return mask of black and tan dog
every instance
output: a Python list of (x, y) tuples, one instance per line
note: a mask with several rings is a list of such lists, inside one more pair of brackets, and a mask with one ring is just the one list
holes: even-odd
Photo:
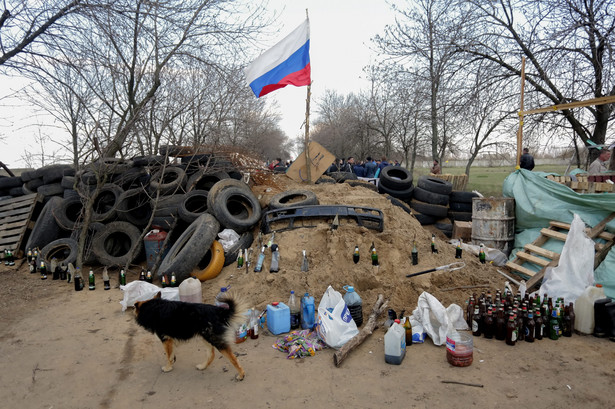
[(235, 342), (237, 327), (245, 321), (246, 304), (231, 293), (221, 300), (229, 305), (228, 309), (212, 305), (164, 300), (159, 292), (153, 299), (135, 303), (136, 320), (139, 325), (158, 336), (162, 342), (167, 356), (168, 364), (162, 367), (162, 371), (167, 372), (172, 371), (175, 360), (174, 345), (175, 341), (184, 341), (200, 335), (206, 342), (207, 359), (202, 363), (196, 366), (200, 371), (206, 369), (214, 359), (214, 347), (231, 362), (238, 372), (236, 379), (243, 380), (245, 373), (231, 349), (231, 345)]

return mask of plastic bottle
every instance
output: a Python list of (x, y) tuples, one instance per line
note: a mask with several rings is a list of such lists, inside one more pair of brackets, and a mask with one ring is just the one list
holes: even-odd
[(315, 306), (314, 297), (310, 296), (307, 291), (301, 299), (301, 327), (304, 329), (313, 329), (315, 322)]
[(250, 326), (249, 335), (251, 339), (258, 339), (259, 333), (259, 322), (258, 313), (256, 307), (252, 309), (250, 320)]
[(266, 246), (263, 246), (257, 260), (254, 270), (254, 272), (261, 272), (265, 257), (265, 252)]
[(195, 303), (202, 303), (202, 286), (200, 280), (193, 277), (189, 277), (180, 283), (179, 288), (179, 297), (180, 301)]
[(361, 297), (355, 291), (353, 286), (347, 285), (343, 287), (346, 292), (343, 297), (344, 300), (357, 327), (361, 326), (363, 322), (362, 303)]
[(584, 334), (592, 334), (594, 330), (594, 302), (599, 299), (605, 298), (605, 294), (601, 284), (597, 284), (594, 286), (587, 287), (583, 292), (576, 300), (574, 304), (575, 321), (574, 326), (575, 330)]
[(405, 331), (400, 324), (400, 320), (396, 319), (387, 332), (384, 337), (385, 355), (385, 362), (391, 364), (399, 365), (403, 360), (406, 350)]
[(471, 365), (473, 361), (473, 339), (469, 334), (455, 331), (448, 334), (446, 338), (447, 360), (453, 366), (465, 367)]
[(225, 302), (219, 300), (226, 296), (226, 293), (228, 289), (228, 287), (221, 287), (220, 291), (216, 297), (215, 298), (215, 304), (216, 306), (228, 309), (229, 305)]
[(272, 244), (271, 248), (272, 254), (272, 258), (270, 268), (270, 273), (277, 273), (279, 270), (279, 256), (280, 258), (279, 250), (279, 246), (276, 244)]
[(299, 304), (297, 302), (296, 297), (294, 291), (291, 290), (289, 299), (288, 306), (290, 310), (290, 328), (295, 329), (300, 326), (301, 316), (301, 312)]

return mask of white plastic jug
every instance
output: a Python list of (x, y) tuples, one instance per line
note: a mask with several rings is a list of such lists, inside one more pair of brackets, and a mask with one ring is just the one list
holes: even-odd
[(584, 334), (592, 334), (594, 330), (594, 302), (599, 299), (605, 298), (604, 290), (600, 284), (596, 284), (598, 285), (587, 287), (576, 300), (574, 305), (575, 319), (575, 324), (574, 329)]
[(195, 303), (202, 303), (202, 291), (201, 282), (197, 279), (193, 277), (189, 277), (180, 283), (179, 288), (179, 297), (180, 301), (190, 302)]
[(388, 330), (384, 337), (385, 351), (385, 362), (391, 364), (400, 365), (405, 355), (406, 349), (405, 334), (405, 330), (400, 324), (400, 320), (396, 319), (395, 321)]

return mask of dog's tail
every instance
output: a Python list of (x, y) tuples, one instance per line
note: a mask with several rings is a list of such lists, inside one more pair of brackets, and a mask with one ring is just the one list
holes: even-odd
[(241, 325), (247, 322), (248, 318), (246, 314), (249, 307), (248, 302), (234, 291), (228, 291), (224, 296), (220, 297), (219, 301), (229, 304), (229, 315), (228, 319), (229, 327), (234, 330), (227, 332), (229, 344), (234, 344), (236, 337), (236, 329)]

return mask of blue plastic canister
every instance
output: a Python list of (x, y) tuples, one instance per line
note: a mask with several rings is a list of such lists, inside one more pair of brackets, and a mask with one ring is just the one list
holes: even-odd
[(290, 308), (285, 304), (281, 302), (276, 302), (267, 305), (267, 325), (268, 329), (273, 335), (277, 335), (282, 333), (286, 333), (290, 331)]
[[(152, 229), (143, 239), (145, 248), (147, 267), (148, 270), (153, 270), (157, 255), (160, 253), (167, 235), (167, 232), (157, 229)], [(169, 249), (169, 246), (161, 256), (161, 261), (165, 256)]]
[(315, 324), (315, 304), (314, 297), (309, 295), (307, 291), (301, 300), (301, 327), (304, 329), (312, 329)]

